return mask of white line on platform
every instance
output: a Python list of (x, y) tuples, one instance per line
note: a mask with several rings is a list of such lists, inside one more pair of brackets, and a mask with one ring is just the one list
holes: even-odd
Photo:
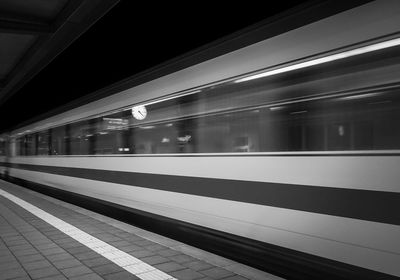
[(143, 280), (177, 280), (175, 278), (136, 258), (118, 249), (99, 239), (52, 215), (25, 201), (5, 191), (0, 189), (0, 194), (28, 211), (74, 239), (84, 245), (131, 273)]

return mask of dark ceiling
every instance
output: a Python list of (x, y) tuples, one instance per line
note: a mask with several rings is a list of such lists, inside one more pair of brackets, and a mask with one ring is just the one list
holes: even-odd
[[(220, 38), (261, 21), (267, 21), (294, 10), (302, 9), (315, 2), (335, 2), (331, 1), (275, 1), (274, 5), (266, 8), (264, 2), (254, 3), (230, 4), (226, 6), (206, 4), (205, 2), (195, 2), (191, 5), (175, 4), (170, 2), (162, 4), (150, 1), (146, 4), (137, 5), (137, 1), (127, 0), (121, 0), (114, 7), (35, 76), (26, 83), (4, 102), (0, 102), (0, 131), (6, 131), (65, 110), (72, 106), (82, 104), (96, 97), (93, 92), (129, 77), (166, 62), (170, 63), (171, 59), (181, 56), (212, 42), (224, 42)], [(361, 1), (351, 1), (355, 5)], [(0, 4), (0, 15), (3, 10)]]

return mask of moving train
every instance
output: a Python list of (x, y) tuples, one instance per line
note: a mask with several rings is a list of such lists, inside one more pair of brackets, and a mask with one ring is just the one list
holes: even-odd
[(125, 89), (103, 98), (4, 134), (0, 136), (0, 171), (2, 178), (91, 207), (101, 212), (127, 219), (136, 224), (289, 279), (390, 279), (400, 277), (400, 20), (400, 2), (395, 0), (380, 0), (366, 2), (306, 24), (143, 83)]

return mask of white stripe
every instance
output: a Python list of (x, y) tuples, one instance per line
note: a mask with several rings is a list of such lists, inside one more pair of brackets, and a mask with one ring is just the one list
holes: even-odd
[(61, 231), (109, 260), (127, 271), (144, 280), (175, 280), (177, 279), (136, 258), (92, 236), (70, 224), (50, 214), (27, 202), (5, 191), (0, 189), (0, 194), (36, 216), (40, 218)]
[(370, 45), (347, 51), (307, 61), (296, 64), (291, 65), (276, 69), (270, 70), (257, 74), (242, 78), (237, 79), (234, 83), (239, 83), (248, 81), (269, 76), (271, 76), (287, 72), (309, 67), (346, 58), (358, 55), (375, 51), (400, 45), (400, 38), (396, 38), (394, 39)]

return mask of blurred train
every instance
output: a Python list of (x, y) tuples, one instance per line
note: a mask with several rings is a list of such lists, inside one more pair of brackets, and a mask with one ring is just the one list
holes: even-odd
[(369, 2), (155, 79), (0, 136), (0, 171), (2, 177), (39, 189), (84, 201), (85, 206), (100, 205), (97, 210), (122, 215), (137, 224), (290, 279), (396, 279), (400, 274), (400, 1), (381, 0)]

